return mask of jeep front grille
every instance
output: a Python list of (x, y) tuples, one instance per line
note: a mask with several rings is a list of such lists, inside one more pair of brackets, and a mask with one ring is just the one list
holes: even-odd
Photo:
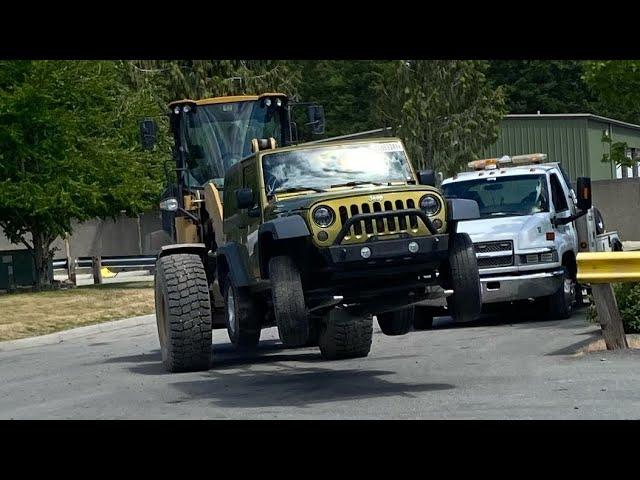
[[(349, 236), (355, 235), (358, 236), (365, 234), (370, 235), (377, 235), (392, 234), (406, 232), (410, 230), (415, 231), (418, 229), (418, 224), (419, 220), (416, 215), (408, 215), (397, 218), (379, 219), (370, 219), (355, 223), (350, 229)], [(342, 227), (348, 219), (354, 215), (416, 208), (414, 200), (409, 199), (405, 202), (402, 200), (388, 201), (357, 204), (352, 204), (349, 206), (340, 206), (339, 211), (340, 226)]]
[(492, 268), (512, 266), (514, 264), (513, 243), (510, 239), (503, 241), (481, 242), (473, 244), (476, 255), (479, 269), (488, 268)]

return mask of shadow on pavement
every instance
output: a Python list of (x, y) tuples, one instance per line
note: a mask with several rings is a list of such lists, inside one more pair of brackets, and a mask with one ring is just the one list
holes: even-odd
[(208, 372), (202, 380), (178, 382), (171, 384), (189, 398), (182, 400), (210, 398), (217, 408), (257, 408), (274, 406), (306, 407), (319, 403), (364, 399), (389, 396), (412, 397), (414, 393), (453, 389), (455, 385), (432, 383), (417, 383), (391, 382), (380, 377), (396, 373), (391, 371), (354, 369), (336, 370), (327, 368), (284, 365), (277, 363), (279, 370), (270, 372), (245, 370), (226, 373), (215, 369)]

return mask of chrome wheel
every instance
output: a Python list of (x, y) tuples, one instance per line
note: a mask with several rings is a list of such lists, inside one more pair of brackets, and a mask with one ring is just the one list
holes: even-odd
[(227, 308), (227, 317), (228, 327), (232, 336), (236, 336), (238, 327), (235, 311), (235, 299), (233, 291), (233, 287), (229, 286), (227, 296), (226, 306)]

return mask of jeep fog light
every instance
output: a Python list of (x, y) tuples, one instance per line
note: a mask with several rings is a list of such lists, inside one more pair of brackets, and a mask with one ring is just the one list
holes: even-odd
[(408, 248), (411, 253), (415, 253), (418, 252), (419, 248), (419, 246), (417, 242), (413, 241), (408, 244)]
[(370, 257), (371, 255), (371, 251), (369, 247), (363, 247), (360, 252), (361, 256), (366, 259)]

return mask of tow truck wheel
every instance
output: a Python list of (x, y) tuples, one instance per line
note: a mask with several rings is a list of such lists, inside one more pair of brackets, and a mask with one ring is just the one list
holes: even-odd
[(455, 233), (450, 238), (449, 258), (445, 270), (445, 285), (453, 290), (453, 294), (447, 297), (447, 307), (454, 322), (468, 322), (478, 318), (482, 308), (481, 289), (476, 256), (470, 236), (466, 233)]
[(426, 306), (415, 306), (415, 316), (413, 324), (414, 330), (428, 330), (432, 329), (433, 325), (434, 315), (434, 309), (430, 307)]
[(210, 298), (205, 269), (199, 256), (191, 254), (175, 254), (161, 257), (156, 264), (155, 283), (155, 297), (156, 317), (163, 364), (168, 371), (175, 372), (209, 370), (211, 363), (212, 339), (212, 324)]
[(239, 288), (234, 286), (230, 275), (228, 275), (225, 284), (225, 322), (230, 340), (234, 346), (241, 348), (252, 348), (257, 346), (259, 342), (261, 331), (261, 323), (262, 313), (248, 291), (243, 288)]
[(410, 331), (413, 325), (415, 316), (415, 308), (413, 306), (403, 309), (376, 315), (379, 326), (383, 333), (390, 336), (404, 335)]
[(319, 341), (320, 350), (322, 357), (328, 360), (351, 358), (365, 357), (369, 354), (372, 341), (373, 327), (373, 322), (372, 317), (367, 317), (355, 316), (341, 308), (334, 308), (325, 315), (320, 324)]
[(269, 273), (271, 281), (272, 298), (275, 318), (280, 338), (285, 347), (297, 347), (304, 346), (309, 338), (309, 317), (306, 307), (299, 269), (290, 256), (273, 256), (269, 262)]
[(558, 320), (567, 319), (571, 317), (573, 305), (575, 298), (576, 281), (572, 279), (567, 269), (565, 268), (562, 284), (558, 290), (552, 295), (547, 298), (547, 302), (548, 314), (551, 319)]

